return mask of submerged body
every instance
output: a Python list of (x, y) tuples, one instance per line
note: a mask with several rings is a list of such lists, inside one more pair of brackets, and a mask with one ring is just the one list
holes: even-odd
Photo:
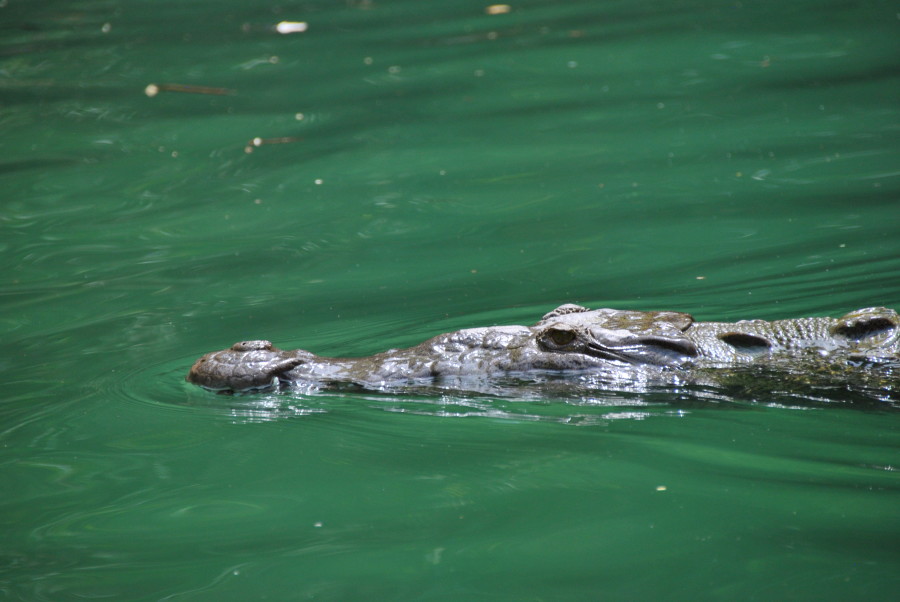
[(805, 318), (773, 321), (697, 322), (688, 314), (676, 312), (648, 312), (607, 309), (592, 310), (567, 303), (548, 313), (535, 326), (499, 326), (467, 329), (440, 335), (411, 348), (390, 350), (362, 358), (327, 358), (301, 350), (282, 350), (263, 340), (239, 342), (228, 349), (203, 355), (191, 368), (186, 380), (212, 390), (231, 391), (268, 388), (282, 384), (301, 383), (308, 384), (352, 383), (373, 388), (445, 377), (484, 377), (542, 372), (589, 372), (652, 366), (681, 371), (755, 364), (804, 369), (815, 365), (844, 366), (853, 371), (866, 364), (896, 364), (900, 355), (900, 317), (894, 310), (878, 307), (857, 310), (839, 318)]

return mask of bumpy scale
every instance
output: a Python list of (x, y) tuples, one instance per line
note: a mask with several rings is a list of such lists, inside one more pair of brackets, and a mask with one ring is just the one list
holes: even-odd
[(897, 363), (900, 356), (900, 317), (894, 310), (882, 307), (860, 309), (838, 318), (805, 318), (774, 321), (750, 320), (732, 323), (696, 322), (690, 314), (675, 312), (648, 312), (606, 309), (590, 310), (579, 305), (565, 304), (548, 313), (534, 326), (500, 326), (466, 329), (437, 336), (411, 348), (387, 351), (362, 358), (324, 358), (302, 350), (281, 350), (264, 340), (239, 342), (228, 349), (203, 355), (191, 368), (186, 380), (211, 390), (236, 391), (270, 388), (279, 384), (302, 383), (318, 384), (349, 383), (375, 387), (449, 376), (491, 376), (542, 371), (580, 373), (619, 366), (655, 366), (681, 370), (715, 368), (754, 363), (788, 368), (842, 364), (851, 369), (865, 369), (866, 364)]

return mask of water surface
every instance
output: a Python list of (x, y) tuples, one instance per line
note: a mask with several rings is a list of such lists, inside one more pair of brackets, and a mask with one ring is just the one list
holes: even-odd
[[(550, 386), (462, 392), (293, 391), (238, 397), (213, 396), (182, 381), (194, 358), (242, 339), (261, 338), (326, 355), (364, 355), (462, 327), (533, 322), (559, 304), (688, 311), (702, 321), (832, 315), (875, 304), (900, 309), (897, 7), (887, 2), (524, 2), (489, 16), (486, 3), (350, 2), (250, 5), (234, 2), (9, 2), (0, 3), (0, 120), (2, 369), (0, 589), (9, 599), (280, 600), (890, 599), (899, 586), (900, 425), (896, 397), (831, 390), (784, 397), (771, 387), (592, 387), (561, 393)], [(281, 20), (308, 22), (307, 32), (279, 36), (272, 28)]]

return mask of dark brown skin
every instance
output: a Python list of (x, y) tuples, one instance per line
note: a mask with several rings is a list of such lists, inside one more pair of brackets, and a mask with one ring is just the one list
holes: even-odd
[(451, 376), (490, 376), (535, 372), (587, 372), (634, 365), (675, 369), (716, 368), (754, 363), (793, 369), (802, 366), (845, 364), (851, 371), (868, 364), (897, 363), (900, 356), (900, 317), (894, 310), (880, 307), (857, 310), (838, 318), (805, 318), (773, 321), (697, 322), (688, 314), (677, 312), (645, 312), (605, 309), (593, 310), (568, 303), (548, 313), (534, 326), (502, 326), (466, 329), (441, 335), (415, 346), (359, 358), (326, 358), (301, 350), (280, 350), (267, 341), (244, 341), (225, 350), (209, 353), (197, 360), (186, 377), (188, 381), (213, 390), (234, 391), (268, 388), (278, 383), (353, 383), (374, 387)]

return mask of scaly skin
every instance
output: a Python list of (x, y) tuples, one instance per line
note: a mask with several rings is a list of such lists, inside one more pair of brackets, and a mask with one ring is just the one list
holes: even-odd
[(466, 329), (437, 336), (416, 346), (358, 358), (326, 358), (301, 350), (280, 350), (267, 341), (244, 341), (224, 350), (205, 354), (192, 366), (186, 380), (214, 391), (237, 391), (270, 388), (278, 384), (303, 383), (313, 384), (348, 383), (377, 387), (444, 377), (487, 377), (535, 372), (570, 372), (581, 373), (637, 365), (664, 367), (678, 370), (711, 369), (753, 364), (803, 370), (820, 365), (844, 365), (849, 370), (865, 370), (865, 364), (897, 363), (900, 356), (900, 317), (894, 310), (878, 307), (857, 310), (839, 318), (805, 318), (773, 321), (751, 320), (732, 323), (695, 322), (689, 314), (674, 312), (647, 312), (606, 309), (592, 310), (568, 303), (548, 313), (534, 326), (501, 326)]

